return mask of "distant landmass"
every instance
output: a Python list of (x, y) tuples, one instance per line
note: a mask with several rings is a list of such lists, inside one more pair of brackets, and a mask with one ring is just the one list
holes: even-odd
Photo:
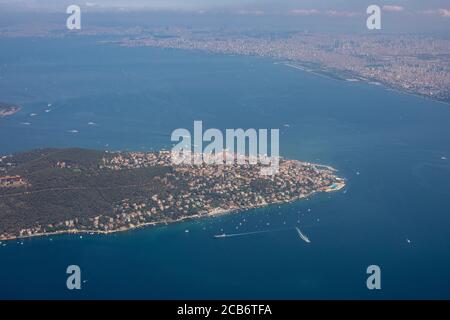
[(0, 118), (12, 115), (16, 113), (21, 109), (19, 106), (0, 102)]
[(155, 30), (159, 36), (144, 33), (137, 36), (111, 41), (105, 41), (128, 47), (137, 47), (144, 46), (196, 50), (217, 53), (247, 55), (273, 58), (295, 68), (336, 79), (340, 79), (352, 82), (361, 81), (376, 85), (382, 85), (403, 92), (422, 96), (450, 104), (450, 94), (448, 88), (450, 74), (444, 71), (449, 69), (450, 40), (446, 37), (417, 35), (361, 34), (327, 34), (300, 32), (278, 36), (270, 34), (256, 36), (240, 32), (233, 32), (229, 30), (196, 32), (192, 30)]
[(95, 233), (110, 233), (145, 226), (216, 215), (239, 210), (298, 200), (319, 192), (330, 192), (345, 187), (345, 181), (336, 175), (335, 168), (293, 160), (280, 159), (279, 174), (266, 176), (260, 174), (261, 165), (242, 164), (226, 165), (172, 165), (170, 152), (113, 152), (71, 148), (73, 149), (42, 149), (0, 157), (0, 240), (51, 234), (84, 232)]

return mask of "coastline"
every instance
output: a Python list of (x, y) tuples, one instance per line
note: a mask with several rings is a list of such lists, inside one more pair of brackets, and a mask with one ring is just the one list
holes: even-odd
[[(281, 64), (293, 69), (295, 69), (309, 73), (317, 76), (340, 81), (351, 82), (358, 82), (366, 84), (373, 85), (382, 86), (386, 90), (392, 91), (398, 93), (428, 100), (435, 102), (441, 103), (445, 105), (450, 106), (450, 101), (445, 100), (432, 97), (432, 96), (406, 90), (383, 81), (381, 81), (378, 79), (374, 79), (366, 78), (358, 74), (354, 73), (348, 73), (354, 78), (346, 78), (344, 71), (329, 69), (323, 70), (320, 66), (314, 67), (310, 66), (308, 62), (294, 61), (280, 61), (275, 64)], [(296, 63), (300, 65), (296, 65)]]
[[(182, 222), (190, 220), (195, 220), (205, 218), (213, 218), (228, 214), (235, 212), (241, 212), (253, 209), (266, 207), (272, 205), (296, 202), (322, 192), (328, 193), (340, 191), (346, 186), (345, 180), (341, 179), (339, 183), (335, 183), (332, 185), (322, 189), (317, 190), (301, 196), (295, 197), (288, 201), (276, 201), (269, 203), (264, 203), (244, 208), (230, 208), (226, 209), (220, 208), (215, 208), (208, 212), (189, 216), (183, 216), (178, 219), (169, 221), (165, 220), (154, 222), (147, 222), (131, 226), (132, 227), (124, 227), (113, 230), (109, 230), (105, 231), (101, 230), (83, 230), (73, 229), (54, 231), (55, 232), (38, 233), (30, 235), (9, 237), (0, 237), (0, 241), (11, 241), (15, 240), (39, 237), (44, 237), (67, 234), (100, 234), (105, 235), (129, 231), (151, 226), (157, 226), (163, 224), (170, 224)], [(333, 170), (337, 171), (334, 167)]]
[[(438, 98), (432, 95), (424, 94), (406, 89), (397, 84), (393, 84), (379, 79), (371, 78), (365, 76), (352, 71), (338, 69), (310, 61), (282, 59), (282, 57), (276, 57), (268, 55), (253, 54), (247, 53), (235, 53), (223, 51), (217, 51), (208, 49), (171, 47), (152, 45), (144, 45), (146, 46), (156, 48), (180, 50), (197, 52), (201, 52), (213, 54), (222, 54), (228, 56), (245, 56), (259, 58), (266, 58), (272, 60), (274, 64), (280, 64), (312, 74), (321, 77), (348, 82), (359, 82), (371, 85), (378, 85), (388, 90), (432, 101), (441, 103), (450, 107), (450, 100), (442, 98)], [(121, 46), (128, 47), (133, 47), (118, 41), (102, 41), (101, 44), (117, 43)]]

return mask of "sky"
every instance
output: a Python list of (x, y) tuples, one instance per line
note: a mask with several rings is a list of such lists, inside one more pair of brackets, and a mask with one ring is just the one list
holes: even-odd
[(386, 8), (392, 12), (411, 12), (428, 11), (431, 15), (431, 11), (446, 10), (450, 10), (450, 1), (446, 0), (396, 0), (392, 1), (378, 0), (263, 0), (86, 0), (82, 1), (76, 0), (0, 0), (0, 6), (4, 8), (56, 10), (69, 4), (76, 4), (82, 6), (100, 9), (122, 8), (123, 9), (140, 9), (144, 8), (153, 9), (176, 10), (205, 11), (215, 11), (226, 10), (230, 12), (241, 13), (247, 12), (257, 14), (282, 13), (313, 14), (317, 14), (321, 12), (332, 11), (344, 13), (354, 13), (371, 4), (377, 4)]
[(29, 13), (38, 12), (64, 13), (69, 4), (78, 4), (84, 12), (167, 12), (186, 13), (198, 16), (198, 20), (204, 19), (199, 16), (216, 15), (232, 15), (237, 17), (236, 23), (243, 24), (260, 19), (260, 23), (269, 17), (278, 17), (279, 21), (286, 23), (290, 21), (305, 22), (310, 21), (311, 26), (319, 28), (323, 25), (328, 25), (332, 28), (354, 24), (365, 26), (361, 22), (367, 17), (366, 8), (373, 3), (380, 6), (389, 26), (393, 29), (405, 31), (427, 31), (436, 29), (447, 33), (450, 28), (450, 0), (311, 0), (0, 0), (0, 16), (7, 16), (7, 12)]

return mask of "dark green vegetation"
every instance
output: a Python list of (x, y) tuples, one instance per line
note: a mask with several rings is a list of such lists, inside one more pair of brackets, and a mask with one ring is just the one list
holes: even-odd
[[(25, 178), (29, 186), (17, 188), (0, 188), (0, 233), (15, 233), (19, 230), (37, 225), (46, 225), (72, 219), (77, 217), (82, 225), (89, 225), (88, 218), (100, 215), (113, 215), (112, 204), (127, 198), (136, 198), (143, 197), (163, 187), (159, 181), (155, 181), (155, 176), (163, 176), (172, 169), (168, 167), (152, 167), (129, 170), (104, 170), (98, 169), (104, 159), (110, 158), (111, 154), (100, 151), (77, 149), (44, 149), (19, 154), (3, 159), (0, 163), (0, 168), (7, 169), (7, 175), (18, 175)], [(65, 163), (65, 169), (57, 164)], [(12, 166), (6, 164), (11, 162)], [(0, 172), (0, 176), (5, 174)]]

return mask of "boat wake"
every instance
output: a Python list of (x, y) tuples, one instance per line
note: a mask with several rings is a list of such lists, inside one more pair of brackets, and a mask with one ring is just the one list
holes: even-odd
[(296, 230), (300, 238), (306, 242), (307, 243), (311, 243), (311, 242), (307, 236), (303, 234), (299, 228), (297, 227), (295, 227)]
[[(283, 229), (268, 230), (258, 231), (240, 233), (236, 233), (228, 234), (225, 233), (214, 235), (214, 238), (226, 238), (237, 237), (253, 235), (258, 234), (268, 233), (277, 232), (281, 231), (292, 230), (291, 228), (287, 229)], [(311, 243), (310, 239), (297, 227), (295, 227), (296, 230), (300, 238), (301, 239), (307, 243)]]
[(214, 238), (222, 238), (237, 237), (251, 235), (265, 233), (275, 232), (281, 230), (267, 230), (263, 231), (258, 231), (241, 233), (227, 234), (223, 233), (223, 234), (214, 235)]

